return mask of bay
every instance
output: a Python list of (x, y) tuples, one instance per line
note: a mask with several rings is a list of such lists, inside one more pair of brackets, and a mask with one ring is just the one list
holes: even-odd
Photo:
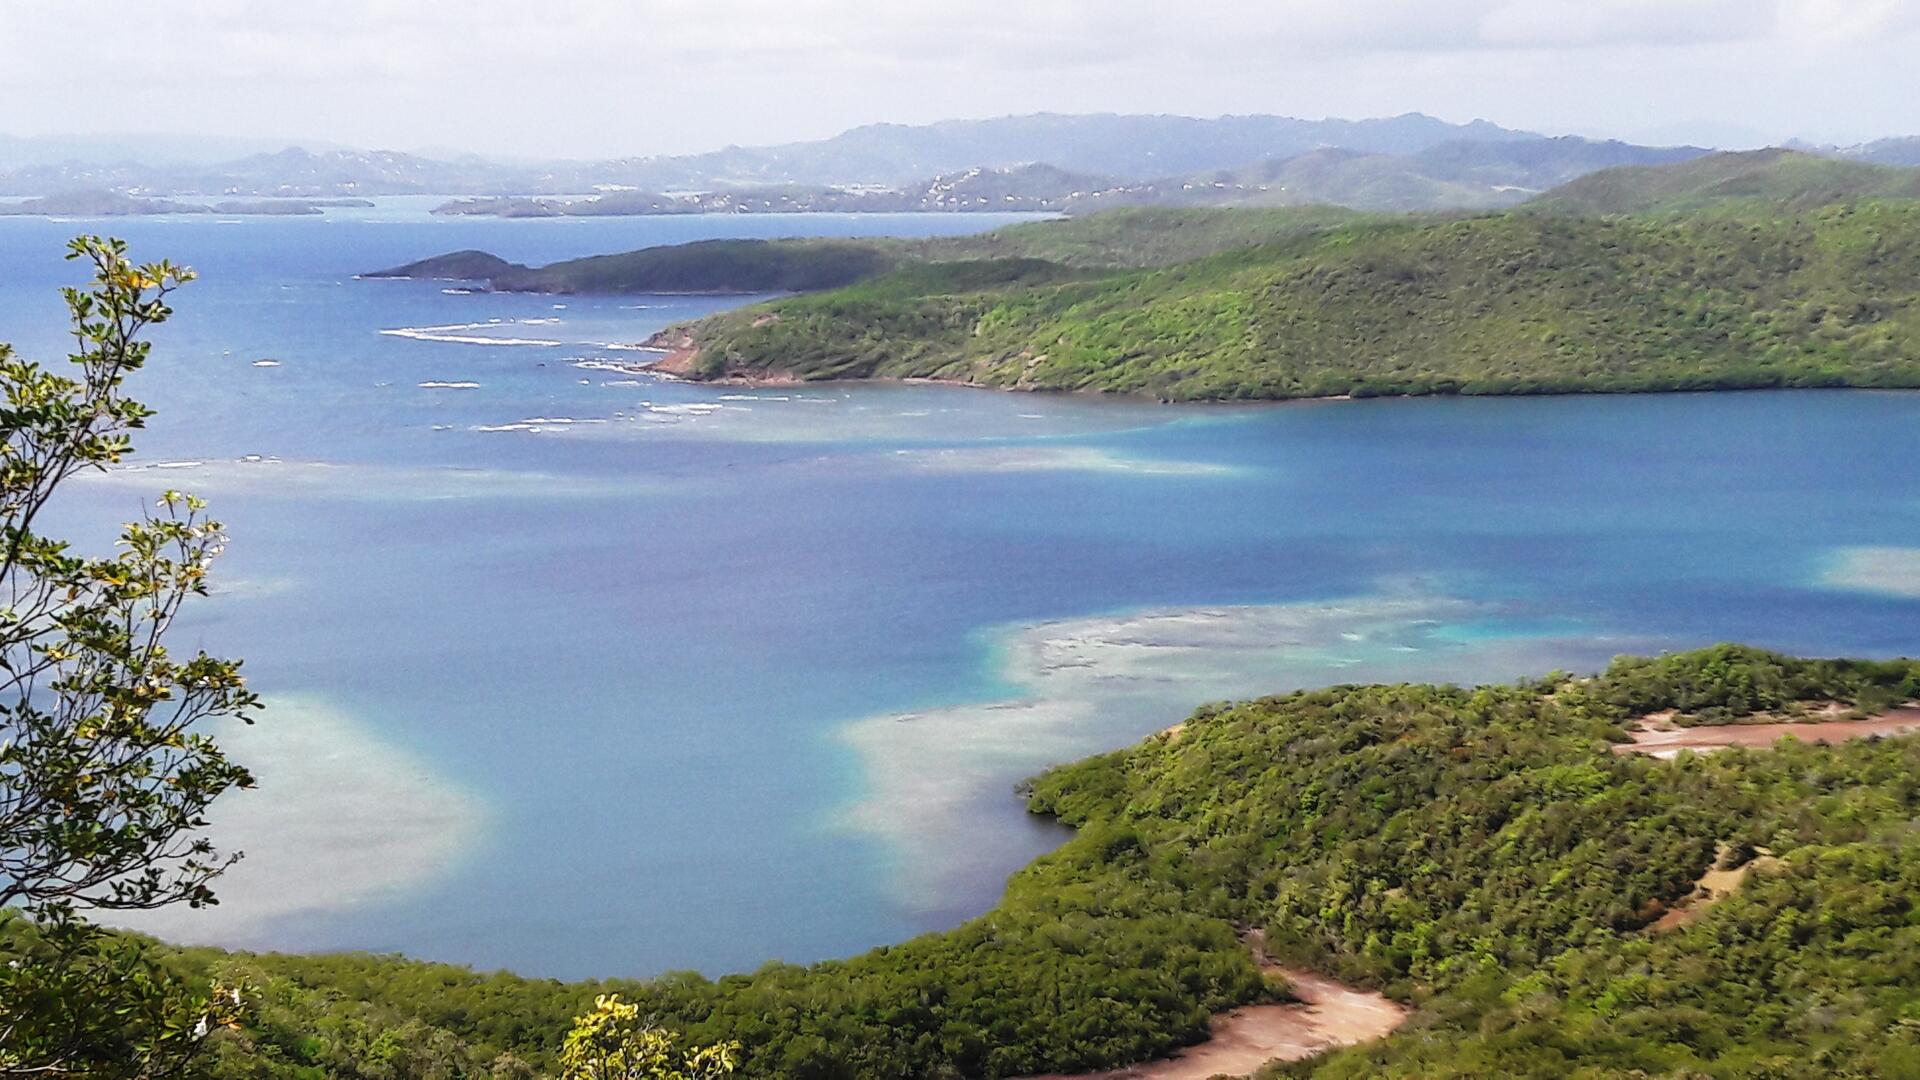
[(847, 954), (977, 915), (1014, 869), (1060, 840), (1060, 830), (1025, 816), (1013, 786), (1046, 764), (1126, 744), (1211, 699), (1335, 682), (1410, 678), (1468, 682), (1599, 666), (1611, 655), (1739, 640), (1808, 654), (1895, 655), (1920, 649), (1920, 394), (1819, 392), (1187, 406), (890, 384), (753, 389), (665, 383), (619, 369), (653, 330), (740, 299), (492, 295), (446, 283), (357, 280), (356, 273), (464, 247), (531, 262), (714, 236), (926, 234), (982, 229), (1005, 219), (966, 215), (778, 216), (510, 221), (429, 218), (424, 200), (383, 200), (373, 209), (297, 219), (0, 220), (0, 339), (45, 362), (65, 353), (57, 288), (79, 276), (58, 254), (75, 231), (113, 231), (141, 258), (167, 257), (199, 268), (132, 392), (159, 409), (130, 468), (78, 484), (53, 524), (103, 550), (107, 531), (171, 486), (206, 494), (234, 539), (180, 642), (240, 656), (270, 707), (260, 726), (222, 735), (262, 782), (218, 807), (218, 835), (248, 853), (211, 911), (167, 913), (138, 924), (173, 939), (286, 950), (371, 949), (558, 977), (736, 970)]

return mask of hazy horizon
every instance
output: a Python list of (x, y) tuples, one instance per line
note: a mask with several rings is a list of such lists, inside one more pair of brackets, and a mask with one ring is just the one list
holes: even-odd
[[(1044, 115), (1083, 117), (1104, 115), (1170, 116), (1207, 121), (1238, 117), (1275, 116), (1312, 122), (1386, 120), (1419, 113), (1455, 126), (1480, 122), (1501, 123), (1488, 117), (1450, 117), (1417, 110), (1391, 115), (1305, 116), (1280, 113), (1223, 113), (1200, 115), (1164, 111), (1129, 113), (1106, 111), (1070, 112), (1039, 110), (1033, 112), (975, 116), (950, 116), (922, 122), (866, 121), (819, 136), (748, 143), (729, 143), (673, 152), (621, 154), (534, 155), (497, 152), (444, 144), (414, 145), (357, 144), (334, 139), (281, 135), (248, 136), (184, 131), (144, 132), (127, 130), (59, 131), (32, 134), (0, 129), (0, 139), (126, 147), (137, 161), (143, 150), (158, 159), (163, 146), (180, 157), (213, 161), (292, 149), (318, 153), (330, 151), (393, 152), (443, 160), (474, 156), (497, 162), (585, 162), (631, 158), (692, 156), (737, 146), (758, 147), (828, 140), (865, 127), (917, 127), (956, 123), (979, 123)], [(1817, 141), (1804, 136), (1764, 140), (1736, 125), (1701, 121), (1689, 126), (1702, 129), (1702, 138), (1665, 137), (1654, 128), (1639, 135), (1499, 125), (1548, 137), (1573, 135), (1651, 145), (1694, 145), (1709, 149), (1745, 149), (1779, 145), (1794, 140)], [(1840, 145), (1908, 135), (1906, 131), (1892, 131)], [(1841, 144), (1834, 140), (1818, 140), (1823, 145)], [(1722, 138), (1708, 137), (1719, 128)]]
[[(237, 0), (188, 0), (163, 8), (112, 3), (82, 7), (28, 0), (0, 8), (0, 90), (13, 106), (2, 123), (9, 135), (81, 137), (161, 131), (176, 135), (530, 159), (595, 159), (678, 154), (825, 138), (862, 125), (1056, 112), (1369, 118), (1421, 112), (1458, 123), (1477, 118), (1530, 131), (1736, 148), (1791, 140), (1844, 144), (1913, 133), (1911, 56), (1920, 45), (1920, 5), (1903, 0), (1283, 0), (1254, 9), (1208, 0), (1170, 11), (1142, 1), (1037, 0), (1014, 9), (977, 2), (915, 7), (838, 0), (576, 1), (551, 5), (353, 0), (316, 11)], [(103, 63), (139, 94), (94, 93)], [(89, 64), (71, 61), (84, 42)]]

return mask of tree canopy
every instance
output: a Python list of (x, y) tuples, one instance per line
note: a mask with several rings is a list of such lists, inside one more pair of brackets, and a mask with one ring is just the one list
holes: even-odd
[(235, 1021), (242, 1003), (237, 990), (216, 986), (190, 994), (170, 970), (151, 963), (138, 943), (89, 925), (87, 913), (213, 903), (211, 882), (236, 856), (217, 853), (202, 833), (209, 804), (252, 778), (200, 730), (210, 717), (249, 717), (258, 704), (233, 661), (169, 652), (167, 634), (187, 598), (205, 593), (208, 569), (225, 539), (199, 498), (171, 491), (119, 533), (115, 554), (94, 554), (38, 531), (35, 523), (63, 485), (80, 472), (121, 462), (150, 411), (124, 393), (124, 381), (145, 364), (152, 346), (142, 335), (172, 314), (166, 298), (192, 274), (167, 262), (134, 265), (120, 242), (88, 237), (73, 242), (68, 256), (93, 270), (92, 288), (65, 290), (75, 344), (67, 369), (48, 369), (0, 345), (0, 731), (0, 1076), (142, 1078), (176, 1075), (192, 1067), (194, 1052), (212, 1028)]

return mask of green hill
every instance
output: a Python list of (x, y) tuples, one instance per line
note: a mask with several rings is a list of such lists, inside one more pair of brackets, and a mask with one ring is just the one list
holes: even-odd
[(1430, 174), (1416, 157), (1370, 154), (1327, 148), (1285, 159), (1202, 175), (1187, 181), (1191, 188), (1203, 194), (1212, 189), (1222, 202), (1254, 207), (1325, 203), (1385, 212), (1448, 209), (1493, 209), (1512, 205), (1522, 199), (1525, 193), (1507, 192), (1493, 185), (1456, 182)]
[(1317, 231), (1364, 219), (1360, 213), (1322, 205), (1254, 211), (1206, 209), (1125, 209), (1076, 218), (1023, 224), (976, 235), (938, 238), (711, 240), (574, 259), (531, 269), (476, 249), (452, 252), (361, 275), (368, 278), (445, 278), (482, 281), (501, 291), (616, 294), (809, 292), (849, 285), (913, 263), (1011, 259), (1048, 261), (1075, 268), (1156, 266), (1193, 259), (1227, 249)]
[(849, 239), (723, 239), (654, 247), (616, 254), (590, 256), (532, 268), (475, 249), (452, 252), (361, 275), (370, 278), (418, 278), (480, 281), (499, 291), (565, 294), (586, 293), (674, 294), (679, 293), (742, 294), (815, 291), (840, 287), (882, 274), (907, 260), (904, 245), (898, 241)]
[[(1512, 686), (1343, 686), (1200, 710), (1175, 733), (1053, 771), (1034, 782), (1030, 805), (1078, 827), (1074, 839), (1013, 877), (998, 908), (953, 930), (807, 968), (778, 964), (714, 981), (680, 974), (649, 983), (562, 983), (370, 956), (248, 956), (193, 949), (172, 954), (184, 971), (250, 982), (264, 1006), (249, 1028), (220, 1037), (216, 1076), (256, 1078), (527, 1075), (548, 1068), (567, 1019), (599, 993), (618, 991), (693, 1040), (741, 1039), (747, 1077), (836, 1078), (1003, 1077), (1120, 1065), (1204, 1037), (1209, 1011), (1286, 992), (1259, 977), (1235, 930), (1256, 926), (1286, 960), (1383, 991), (1417, 1008), (1397, 1035), (1283, 1070), (1298, 1076), (1911, 1075), (1920, 1053), (1911, 1018), (1920, 1013), (1919, 737), (1728, 751), (1667, 761), (1609, 750), (1636, 717), (1664, 709), (1721, 724), (1840, 702), (1867, 713), (1920, 696), (1920, 663), (1807, 661), (1725, 646), (1653, 660), (1621, 660), (1592, 680), (1560, 674)], [(1665, 933), (1654, 927), (1715, 863), (1750, 866), (1745, 887)]]
[(1458, 140), (1437, 144), (1414, 154), (1368, 153), (1328, 146), (1294, 155), (1106, 192), (1101, 196), (1168, 205), (1270, 206), (1328, 204), (1381, 212), (1487, 210), (1511, 207), (1538, 192), (1597, 169), (1630, 164), (1651, 166), (1686, 160), (1706, 152), (1690, 147), (1657, 148), (1571, 137), (1500, 140)]
[(877, 275), (895, 266), (899, 259), (885, 246), (861, 240), (715, 240), (572, 260), (539, 268), (514, 268), (491, 276), (492, 287), (504, 291), (567, 293), (641, 292), (650, 293), (742, 293), (797, 292), (834, 288)]
[(418, 279), (472, 281), (486, 281), (496, 275), (526, 268), (487, 252), (473, 249), (465, 249), (419, 260), (391, 268), (363, 273), (360, 277), (374, 279)]
[(922, 260), (937, 261), (1018, 258), (1043, 260), (1077, 268), (1145, 268), (1172, 265), (1247, 246), (1318, 233), (1372, 219), (1362, 212), (1328, 205), (1303, 205), (1280, 208), (1126, 208), (1063, 219), (1010, 226), (982, 234), (909, 242), (909, 250)]
[(1599, 171), (1569, 182), (1530, 201), (1527, 208), (1549, 213), (1592, 215), (1765, 211), (1794, 211), (1862, 198), (1920, 198), (1920, 169), (1835, 159), (1782, 148), (1715, 154), (1678, 164), (1654, 167), (1628, 166)]
[(773, 302), (670, 330), (657, 339), (694, 377), (773, 376), (807, 379), (925, 377), (1008, 388), (1119, 391), (1176, 399), (1281, 398), (1336, 395), (1603, 392), (1799, 386), (1920, 386), (1920, 201), (1832, 205), (1795, 218), (1593, 219), (1522, 213), (1454, 220), (1368, 218), (1164, 268), (1117, 271), (1087, 281), (968, 290), (922, 289), (881, 278), (843, 290)]

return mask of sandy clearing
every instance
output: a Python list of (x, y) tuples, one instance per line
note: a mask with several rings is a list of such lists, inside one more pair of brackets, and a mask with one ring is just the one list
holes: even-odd
[(1759, 849), (1754, 858), (1736, 867), (1722, 869), (1718, 864), (1727, 856), (1727, 846), (1722, 844), (1716, 854), (1715, 862), (1697, 879), (1695, 892), (1668, 911), (1646, 928), (1648, 933), (1657, 934), (1673, 930), (1692, 922), (1707, 910), (1739, 889), (1752, 872), (1768, 870), (1780, 866), (1782, 862), (1766, 849)]
[(1668, 760), (1683, 750), (1706, 752), (1736, 746), (1765, 748), (1787, 735), (1805, 742), (1825, 744), (1875, 736), (1898, 735), (1920, 730), (1920, 707), (1905, 706), (1862, 720), (1838, 720), (1792, 723), (1734, 724), (1683, 728), (1661, 725), (1659, 716), (1651, 717), (1631, 730), (1632, 741), (1613, 745), (1614, 753), (1642, 753)]
[[(1411, 1010), (1377, 993), (1356, 989), (1309, 971), (1281, 966), (1262, 961), (1261, 970), (1287, 978), (1296, 1001), (1283, 1004), (1247, 1006), (1213, 1017), (1209, 1039), (1164, 1059), (1097, 1073), (1047, 1075), (1029, 1080), (1205, 1080), (1219, 1075), (1246, 1077), (1270, 1062), (1302, 1060), (1332, 1049), (1382, 1038), (1401, 1026)], [(1260, 955), (1259, 937), (1254, 934), (1249, 942)]]

